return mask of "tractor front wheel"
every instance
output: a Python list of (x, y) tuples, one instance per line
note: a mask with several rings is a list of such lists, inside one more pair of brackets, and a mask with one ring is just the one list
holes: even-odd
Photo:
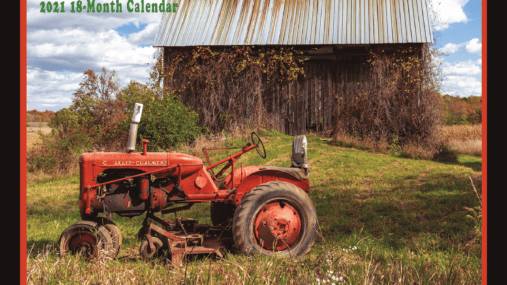
[(315, 239), (317, 220), (316, 210), (310, 198), (302, 189), (288, 182), (272, 181), (258, 186), (249, 192), (243, 197), (234, 214), (232, 231), (236, 247), (242, 252), (248, 254), (261, 254), (291, 257), (301, 257), (310, 251)]
[(93, 221), (81, 221), (70, 226), (61, 234), (59, 242), (60, 255), (71, 254), (82, 254), (85, 259), (89, 259), (93, 257), (99, 257), (100, 253), (104, 253), (105, 256), (110, 257), (113, 252), (112, 246), (113, 242), (109, 231), (104, 227)]
[(109, 233), (112, 239), (112, 248), (114, 252), (113, 253), (111, 257), (112, 259), (116, 258), (120, 251), (120, 250), (122, 243), (122, 236), (120, 230), (117, 225), (113, 222), (102, 217), (98, 217), (94, 218), (90, 218), (89, 220), (93, 221), (106, 228), (106, 229)]

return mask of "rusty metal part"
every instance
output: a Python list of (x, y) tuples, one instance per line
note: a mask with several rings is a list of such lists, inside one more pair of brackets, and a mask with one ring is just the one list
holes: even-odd
[(68, 253), (75, 254), (81, 253), (85, 259), (99, 256), (99, 253), (104, 253), (105, 255), (110, 257), (113, 252), (113, 241), (110, 232), (104, 227), (93, 221), (80, 221), (66, 228), (60, 237), (59, 243), (60, 255), (64, 255)]
[(169, 209), (161, 211), (162, 214), (174, 213), (176, 212), (190, 209), (194, 204), (195, 203), (188, 203), (187, 205), (176, 208)]
[(75, 231), (72, 235), (68, 237), (68, 241), (67, 242), (68, 248), (65, 249), (69, 250), (72, 254), (76, 254), (79, 252), (86, 256), (91, 256), (96, 249), (97, 241), (97, 237), (89, 231)]
[(224, 180), (224, 182), (221, 189), (224, 188), (229, 189), (238, 187), (244, 179), (245, 179), (250, 175), (260, 170), (258, 166), (243, 166), (245, 167), (241, 167), (234, 170), (234, 178), (230, 173)]
[(273, 0), (275, 1), (178, 1), (177, 13), (165, 13), (162, 17), (153, 46), (158, 47), (164, 46), (173, 47), (253, 45), (257, 46), (288, 45), (310, 45), (403, 43), (410, 42), (433, 42), (430, 1), (412, 1), (392, 0), (388, 1), (372, 0), (368, 1), (336, 0), (319, 1), (315, 0), (293, 1)]
[(187, 236), (187, 233), (184, 226), (181, 222), (181, 218), (176, 218), (176, 225), (180, 227), (182, 230), (185, 236)]
[(237, 188), (235, 196), (234, 204), (238, 205), (245, 194), (257, 186), (261, 184), (266, 183), (272, 181), (282, 181), (291, 183), (300, 188), (304, 191), (308, 193), (309, 191), (309, 180), (294, 176), (293, 174), (282, 170), (276, 169), (264, 169), (251, 174), (245, 179), (241, 183)]
[[(183, 259), (188, 255), (207, 254), (214, 254), (219, 258), (223, 258), (226, 249), (231, 249), (233, 243), (232, 234), (229, 228), (218, 226), (213, 227), (201, 225), (196, 221), (192, 219), (177, 219), (175, 222), (171, 220), (163, 220), (148, 212), (147, 217), (153, 220), (150, 222), (145, 221), (143, 228), (138, 232), (142, 233), (147, 240), (154, 239), (151, 235), (156, 234), (165, 238), (172, 264), (176, 266), (180, 264)], [(162, 227), (155, 225), (153, 221), (162, 225)], [(173, 227), (172, 224), (180, 225), (178, 227)], [(174, 230), (165, 230), (170, 228)]]
[(143, 150), (142, 154), (145, 155), (146, 155), (147, 151), (147, 145), (149, 142), (149, 140), (145, 139), (142, 140), (143, 146)]
[(149, 195), (149, 179), (146, 177), (142, 177), (139, 181), (139, 198), (142, 200), (147, 200)]
[(148, 239), (149, 248), (150, 248), (152, 253), (156, 251), (156, 249), (153, 243), (153, 239), (152, 239), (151, 235), (147, 234), (149, 235), (146, 235), (147, 241)]
[(240, 147), (231, 147), (213, 148), (206, 148), (205, 146), (202, 150), (206, 158), (208, 165), (212, 165), (211, 164), (207, 150), (220, 150), (237, 149), (243, 149)]
[(197, 188), (201, 189), (205, 186), (208, 181), (207, 180), (204, 175), (199, 175), (195, 180), (195, 184)]
[(242, 150), (235, 154), (230, 156), (229, 158), (226, 158), (211, 165), (207, 167), (206, 166), (206, 170), (211, 169), (223, 163), (228, 162), (232, 159), (236, 159), (240, 157), (243, 154), (247, 152), (256, 148), (258, 147), (255, 145), (250, 147), (248, 143), (246, 146), (242, 148)]
[(277, 250), (283, 250), (293, 245), (296, 241), (301, 230), (301, 220), (299, 215), (296, 210), (289, 204), (282, 202), (275, 202), (263, 207), (254, 220), (254, 230), (255, 236), (259, 245), (268, 250), (275, 248)]

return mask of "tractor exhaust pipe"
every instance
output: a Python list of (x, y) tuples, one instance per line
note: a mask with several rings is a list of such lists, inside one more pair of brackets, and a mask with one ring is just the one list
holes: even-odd
[(143, 104), (137, 103), (135, 103), (135, 105), (131, 124), (130, 125), (129, 139), (128, 140), (127, 152), (133, 152), (135, 149), (136, 140), (138, 128), (138, 125), (140, 121), (142, 113)]

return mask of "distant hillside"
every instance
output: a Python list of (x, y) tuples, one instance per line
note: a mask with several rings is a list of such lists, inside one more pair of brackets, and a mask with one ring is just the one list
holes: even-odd
[(468, 97), (463, 97), (447, 95), (442, 95), (443, 103), (443, 114), (442, 123), (446, 125), (476, 124), (480, 124), (482, 121), (482, 96), (477, 96), (471, 95)]
[(27, 111), (27, 122), (51, 122), (51, 116), (55, 114), (55, 112), (53, 111), (47, 110), (43, 112), (36, 110), (30, 110), (32, 111)]

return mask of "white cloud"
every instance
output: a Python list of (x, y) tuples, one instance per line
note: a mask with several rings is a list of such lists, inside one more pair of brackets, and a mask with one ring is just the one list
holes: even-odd
[(159, 23), (157, 22), (158, 23), (153, 23), (149, 24), (141, 31), (137, 33), (130, 34), (128, 37), (129, 42), (134, 43), (132, 44), (152, 43), (155, 37), (159, 27)]
[(460, 47), (465, 47), (465, 51), (469, 53), (476, 53), (480, 55), (482, 55), (482, 43), (479, 43), (479, 38), (475, 38), (467, 42), (456, 44), (451, 43), (447, 43), (446, 45), (439, 49), (439, 52), (448, 53), (453, 53), (458, 52)]
[(465, 48), (468, 53), (476, 53), (481, 54), (482, 52), (482, 43), (479, 43), (479, 39), (477, 38), (475, 38), (473, 39), (467, 43), (466, 44)]
[(482, 59), (472, 60), (471, 59), (466, 61), (458, 61), (450, 63), (443, 60), (442, 71), (445, 77), (442, 83), (442, 94), (465, 96), (473, 95), (480, 96), (482, 93), (482, 84), (481, 80), (482, 68)]
[(466, 15), (463, 10), (463, 7), (467, 4), (468, 0), (431, 0), (430, 12), (432, 16), (433, 20), (433, 24), (434, 28), (438, 31), (443, 30), (448, 28), (450, 24), (454, 23), (463, 22), (467, 22), (468, 19)]
[(460, 46), (460, 44), (447, 43), (444, 47), (443, 47), (439, 49), (440, 52), (445, 53), (453, 53), (457, 51)]
[(450, 63), (444, 62), (443, 67), (443, 72), (446, 76), (453, 75), (451, 76), (458, 75), (477, 75), (481, 74), (482, 70), (482, 68), (478, 65), (477, 61), (467, 60), (469, 61), (462, 61), (455, 63)]
[(64, 73), (64, 74), (54, 71), (40, 70), (42, 69), (29, 66), (27, 68), (27, 110), (37, 109), (42, 110), (57, 110), (69, 106), (72, 102), (72, 94), (78, 87), (83, 78), (83, 74), (77, 73)]
[(466, 96), (473, 95), (478, 96), (482, 94), (482, 83), (474, 77), (468, 76), (447, 76), (443, 83), (442, 87), (443, 91), (443, 94)]
[(112, 30), (100, 32), (88, 31), (77, 29), (71, 30), (42, 30), (30, 33), (28, 36), (27, 53), (28, 58), (34, 60), (39, 60), (67, 62), (68, 65), (76, 65), (76, 59), (83, 70), (88, 69), (101, 69), (103, 66), (109, 69), (121, 68), (125, 66), (132, 68), (143, 66), (145, 70), (145, 64), (153, 62), (153, 56), (155, 49), (151, 47), (140, 47), (132, 43), (127, 39), (118, 35), (116, 31)]

